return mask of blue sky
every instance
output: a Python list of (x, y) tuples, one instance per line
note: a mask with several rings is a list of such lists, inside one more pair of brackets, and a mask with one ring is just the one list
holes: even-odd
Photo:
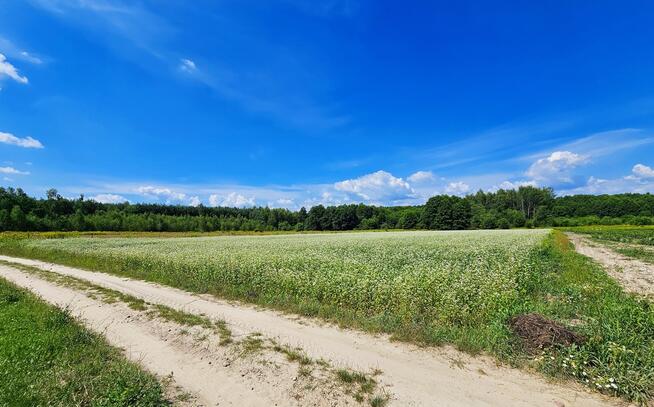
[(0, 0), (0, 184), (19, 187), (38, 197), (52, 186), (68, 197), (83, 195), (104, 202), (124, 201), (240, 206), (261, 205), (292, 207), (360, 202), (388, 205), (420, 203), (437, 193), (462, 194), (480, 189), (509, 188), (524, 184), (554, 187), (558, 194), (583, 193), (654, 192), (654, 4), (645, 1), (595, 2), (418, 2), (414, 4), (379, 0), (223, 0), (219, 1), (147, 0)]

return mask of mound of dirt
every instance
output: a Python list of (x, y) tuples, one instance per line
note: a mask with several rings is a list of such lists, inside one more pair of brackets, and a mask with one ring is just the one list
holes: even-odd
[(510, 326), (515, 333), (521, 338), (526, 348), (531, 351), (548, 348), (556, 345), (569, 346), (573, 344), (582, 344), (585, 340), (584, 336), (574, 332), (562, 325), (537, 313), (519, 314), (510, 320)]

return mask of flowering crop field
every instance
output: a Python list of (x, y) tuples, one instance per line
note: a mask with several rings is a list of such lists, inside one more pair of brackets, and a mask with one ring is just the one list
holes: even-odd
[(517, 296), (520, 279), (532, 269), (531, 254), (548, 233), (543, 230), (515, 230), (509, 231), (416, 232), (318, 234), (181, 238), (82, 238), (30, 240), (27, 245), (37, 250), (62, 253), (73, 256), (89, 257), (131, 270), (138, 270), (152, 279), (197, 290), (222, 293), (253, 299), (260, 297), (277, 302), (312, 303), (342, 307), (368, 315), (387, 315), (406, 321), (460, 322), (484, 320), (500, 306)]

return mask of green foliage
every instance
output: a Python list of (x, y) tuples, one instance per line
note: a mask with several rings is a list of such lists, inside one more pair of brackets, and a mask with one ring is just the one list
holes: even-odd
[(15, 406), (160, 406), (167, 405), (160, 386), (154, 377), (141, 371), (136, 365), (123, 359), (118, 350), (107, 345), (104, 340), (81, 327), (68, 313), (50, 306), (33, 296), (0, 278), (0, 377), (0, 405)]
[(516, 190), (480, 191), (462, 198), (438, 195), (425, 214), (425, 206), (382, 207), (360, 204), (329, 206), (318, 205), (308, 210), (302, 208), (298, 211), (269, 207), (237, 208), (148, 204), (105, 204), (83, 199), (65, 199), (54, 190), (47, 191), (47, 199), (36, 199), (28, 196), (20, 189), (0, 188), (0, 231), (153, 231), (158, 232), (271, 231), (301, 231), (306, 230), (333, 231), (363, 229), (466, 229), (470, 228), (489, 229), (523, 227), (527, 225), (550, 226), (573, 226), (597, 224), (626, 224), (643, 225), (654, 224), (654, 196), (647, 194), (626, 194), (618, 195), (566, 197), (555, 198), (551, 189), (522, 186)]
[(429, 229), (442, 230), (459, 230), (469, 228), (472, 215), (470, 203), (466, 200), (462, 198), (454, 196), (441, 195), (430, 198), (427, 202), (423, 211), (423, 215), (422, 222), (425, 227)]
[(569, 230), (579, 233), (587, 234), (593, 238), (598, 240), (632, 244), (654, 246), (654, 227), (645, 227), (623, 226), (614, 226), (610, 227), (602, 226), (584, 227), (572, 228)]

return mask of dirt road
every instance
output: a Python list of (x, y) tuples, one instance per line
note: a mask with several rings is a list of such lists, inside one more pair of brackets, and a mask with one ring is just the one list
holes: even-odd
[(654, 297), (654, 265), (635, 259), (624, 256), (599, 243), (594, 242), (587, 238), (581, 235), (573, 233), (566, 233), (578, 252), (593, 259), (604, 266), (608, 273), (623, 286), (626, 291)]
[[(230, 303), (207, 296), (201, 296), (152, 283), (30, 260), (0, 256), (0, 260), (10, 261), (77, 278), (142, 299), (153, 304), (161, 304), (185, 312), (224, 320), (233, 331), (242, 336), (257, 332), (280, 343), (300, 348), (314, 359), (324, 358), (332, 364), (364, 371), (382, 370), (377, 379), (381, 384), (381, 390), (390, 396), (390, 405), (409, 406), (599, 406), (618, 405), (617, 401), (589, 392), (570, 383), (563, 385), (550, 383), (541, 377), (511, 368), (497, 366), (495, 362), (487, 358), (474, 358), (450, 348), (424, 349), (405, 344), (390, 342), (386, 337), (376, 337), (237, 303)], [(297, 377), (291, 367), (271, 371), (266, 365), (243, 367), (237, 371), (219, 358), (228, 357), (208, 348), (201, 352), (189, 352), (186, 347), (170, 345), (171, 338), (158, 336), (143, 321), (125, 317), (125, 310), (116, 312), (116, 306), (99, 303), (69, 288), (64, 288), (8, 266), (0, 266), (0, 275), (39, 294), (46, 300), (60, 306), (67, 306), (91, 327), (104, 333), (110, 342), (127, 350), (127, 356), (140, 361), (148, 369), (162, 376), (172, 372), (177, 384), (195, 395), (202, 405), (245, 405), (258, 406), (313, 405), (338, 406), (349, 402), (337, 389), (326, 384), (312, 390), (296, 385)]]

